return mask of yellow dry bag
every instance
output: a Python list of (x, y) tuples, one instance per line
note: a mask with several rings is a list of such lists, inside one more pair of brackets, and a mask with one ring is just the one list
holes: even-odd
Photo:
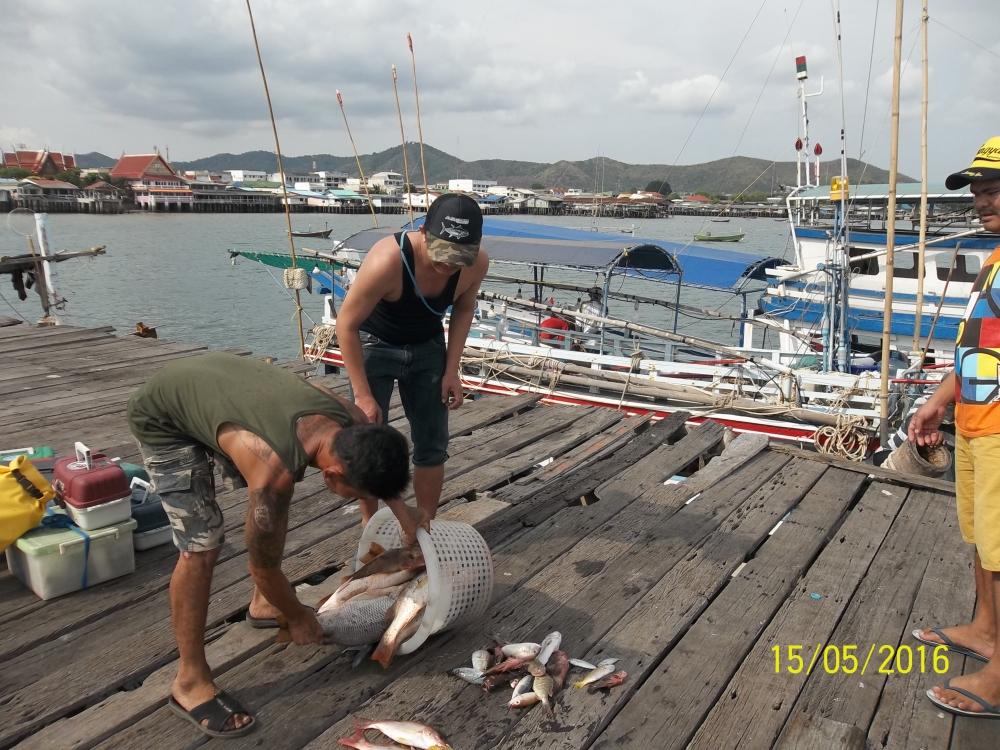
[(51, 485), (35, 468), (26, 456), (19, 455), (7, 465), (0, 464), (0, 552), (15, 541), (24, 533), (37, 525), (43, 516), (46, 504), (54, 497), (55, 493)]

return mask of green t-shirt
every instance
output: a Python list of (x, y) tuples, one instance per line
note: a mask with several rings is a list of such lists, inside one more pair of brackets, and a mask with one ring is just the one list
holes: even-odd
[(225, 353), (213, 352), (174, 360), (153, 375), (128, 401), (128, 414), (131, 432), (140, 442), (154, 446), (193, 440), (224, 456), (217, 440), (218, 428), (225, 423), (236, 424), (257, 435), (270, 445), (291, 473), (298, 479), (308, 464), (308, 459), (296, 434), (296, 421), (303, 416), (317, 414), (328, 416), (342, 426), (350, 426), (354, 421), (345, 407), (336, 399), (284, 369), (252, 359)]

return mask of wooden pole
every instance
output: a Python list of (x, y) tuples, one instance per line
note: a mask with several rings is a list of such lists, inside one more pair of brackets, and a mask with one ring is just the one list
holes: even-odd
[(897, 0), (896, 5), (891, 110), (891, 132), (889, 190), (886, 223), (885, 295), (881, 349), (880, 386), (880, 414), (879, 435), (882, 445), (886, 444), (889, 434), (888, 416), (889, 408), (889, 391), (893, 290), (896, 194), (898, 170), (899, 107), (901, 62), (902, 32), (904, 9), (904, 0)]
[[(246, 5), (249, 17), (253, 39), (262, 79), (274, 139), (279, 172), (281, 180), (285, 206), (285, 214), (287, 230), (290, 247), (291, 267), (296, 268), (296, 254), (290, 219), (290, 205), (285, 174), (283, 167), (282, 158), (276, 123), (259, 45), (256, 33), (250, 0), (246, 0)], [(305, 340), (302, 317), (302, 309), (299, 289), (294, 289), (294, 294), (298, 332), (300, 344), (300, 354), (305, 358)]]
[(920, 356), (921, 334), (922, 310), (924, 294), (925, 259), (926, 247), (928, 175), (927, 153), (928, 97), (929, 78), (928, 73), (928, 1), (923, 0), (921, 24), (922, 44), (922, 90), (921, 113), (921, 188), (918, 245), (917, 255), (918, 259), (918, 273), (913, 338), (913, 354)]
[[(399, 123), (400, 127), (403, 165), (404, 175), (404, 190), (409, 197), (410, 194), (408, 189), (409, 183), (409, 179), (407, 155), (407, 146), (405, 136), (397, 83), (397, 70), (394, 64), (392, 66), (392, 74), (393, 88)], [(408, 198), (407, 202), (408, 206), (408, 211), (411, 227), (414, 219), (413, 214), (412, 200)]]
[(343, 97), (341, 91), (337, 89), (336, 96), (342, 115), (352, 148), (358, 170), (361, 185), (366, 197), (372, 218), (374, 227), (378, 228), (378, 221), (374, 209), (363, 168), (361, 164), (359, 154), (349, 126), (343, 102)]
[(416, 112), (418, 128), (419, 149), (422, 175), (425, 191), (425, 211), (429, 206), (429, 190), (426, 169), (424, 154), (424, 141), (422, 133), (422, 126), (420, 109), (419, 90), (416, 73), (415, 58), (411, 33), (407, 33), (407, 41), (410, 53), (416, 104)]

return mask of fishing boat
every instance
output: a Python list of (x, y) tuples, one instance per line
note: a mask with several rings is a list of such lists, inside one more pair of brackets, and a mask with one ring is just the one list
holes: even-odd
[(320, 230), (292, 231), (291, 233), (293, 237), (312, 238), (329, 238), (333, 230), (330, 228), (326, 228), (328, 229)]
[(743, 240), (746, 234), (741, 231), (736, 233), (724, 234), (717, 234), (710, 231), (694, 233), (694, 240), (698, 242), (739, 242)]

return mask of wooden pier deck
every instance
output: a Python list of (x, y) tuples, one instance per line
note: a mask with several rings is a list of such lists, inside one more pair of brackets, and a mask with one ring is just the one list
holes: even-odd
[[(355, 717), (420, 720), (441, 730), (455, 748), (915, 748), (968, 750), (1000, 747), (1000, 722), (954, 718), (935, 709), (922, 691), (975, 665), (953, 656), (942, 676), (904, 656), (917, 653), (910, 629), (967, 620), (974, 609), (970, 556), (957, 531), (950, 484), (879, 472), (873, 478), (853, 466), (768, 446), (748, 435), (729, 443), (716, 423), (686, 426), (682, 414), (654, 424), (604, 409), (539, 406), (532, 398), (486, 397), (455, 412), (442, 515), (474, 523), (492, 548), (497, 576), (492, 605), (482, 620), (432, 638), (416, 654), (398, 658), (387, 672), (368, 661), (355, 670), (337, 647), (297, 647), (273, 643), (273, 632), (250, 629), (242, 620), (251, 589), (242, 534), (244, 493), (221, 494), (229, 536), (216, 569), (208, 620), (208, 655), (219, 682), (255, 711), (260, 727), (245, 738), (223, 741), (218, 747), (335, 748)], [(176, 662), (166, 591), (176, 552), (170, 545), (138, 553), (135, 574), (43, 603), (0, 567), (0, 748), (184, 748), (215, 744), (164, 707)], [(127, 397), (158, 365), (200, 351), (197, 346), (114, 336), (109, 329), (0, 328), (0, 445), (47, 444), (68, 453), (75, 439), (128, 460), (137, 457), (123, 416)], [(536, 640), (556, 628), (569, 655), (594, 661), (613, 655), (630, 675), (625, 685), (600, 695), (570, 688), (560, 695), (554, 719), (541, 710), (507, 711), (508, 688), (489, 695), (446, 674), (497, 633), (512, 640)], [(352, 556), (358, 537), (356, 506), (331, 496), (314, 473), (297, 486), (283, 568), (309, 603), (330, 589), (327, 577)], [(800, 646), (807, 665), (818, 644), (837, 646), (806, 675), (788, 673), (787, 647)], [(853, 644), (866, 667), (848, 675), (842, 647)], [(901, 655), (893, 674), (879, 673), (889, 653)], [(776, 673), (773, 648), (786, 655)]]

